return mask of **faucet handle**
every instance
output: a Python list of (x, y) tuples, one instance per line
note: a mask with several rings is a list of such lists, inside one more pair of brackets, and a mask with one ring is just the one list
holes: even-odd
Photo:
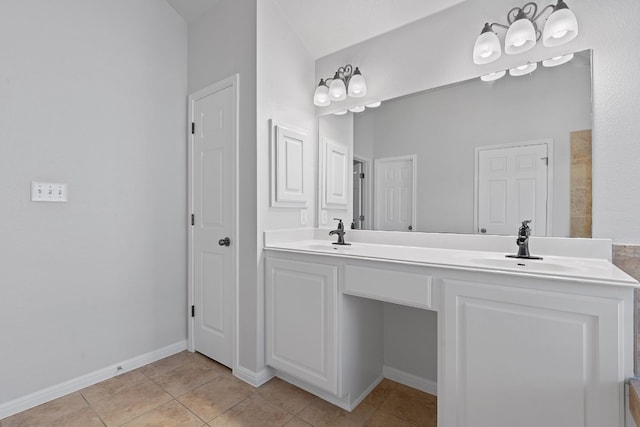
[(338, 229), (342, 230), (344, 229), (344, 225), (342, 221), (342, 219), (338, 218), (334, 218), (335, 221), (339, 221), (338, 225)]

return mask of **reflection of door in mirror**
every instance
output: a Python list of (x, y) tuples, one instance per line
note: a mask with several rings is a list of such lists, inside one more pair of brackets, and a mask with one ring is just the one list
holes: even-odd
[(365, 181), (364, 162), (354, 158), (353, 163), (353, 221), (351, 227), (353, 229), (365, 229), (364, 223), (365, 219), (365, 207), (364, 203)]
[(391, 231), (412, 231), (415, 227), (416, 185), (416, 155), (376, 159), (374, 172), (375, 178), (375, 212), (374, 217), (375, 229)]
[(531, 234), (535, 236), (547, 236), (548, 181), (549, 157), (551, 141), (536, 141), (520, 145), (496, 147), (480, 147), (476, 150), (477, 180), (476, 212), (477, 216), (477, 232), (491, 234), (514, 235), (523, 220), (531, 220)]

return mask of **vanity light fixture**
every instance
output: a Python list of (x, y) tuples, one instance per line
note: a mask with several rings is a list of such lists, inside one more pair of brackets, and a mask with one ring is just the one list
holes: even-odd
[(524, 64), (520, 66), (512, 68), (508, 71), (511, 76), (522, 76), (531, 73), (537, 69), (537, 63), (533, 62), (535, 63), (530, 63)]
[[(508, 25), (497, 23), (485, 23), (480, 35), (476, 40), (473, 51), (473, 60), (475, 64), (486, 64), (494, 61), (500, 57), (502, 53), (501, 45), (497, 34), (493, 30), (494, 26), (506, 30), (504, 45), (504, 51), (508, 54), (519, 54), (527, 51), (534, 47), (541, 37), (545, 47), (553, 47), (561, 45), (574, 39), (578, 33), (578, 24), (574, 13), (569, 9), (564, 0), (558, 0), (556, 5), (551, 4), (545, 7), (538, 13), (538, 5), (534, 2), (529, 2), (521, 7), (515, 7), (508, 12), (507, 17)], [(553, 10), (545, 23), (543, 31), (538, 30), (537, 20), (548, 10)]]
[(365, 107), (370, 108), (376, 108), (380, 106), (382, 102), (381, 101), (377, 101), (369, 104), (366, 104)]
[(333, 78), (327, 78), (321, 79), (314, 93), (314, 105), (323, 107), (330, 105), (331, 101), (340, 101), (345, 100), (347, 96), (357, 98), (365, 96), (367, 91), (365, 80), (358, 67), (354, 67), (350, 64), (338, 68)]
[(340, 116), (343, 115), (347, 114), (348, 110), (343, 110), (335, 112), (332, 114)]
[(349, 111), (356, 113), (363, 112), (365, 110), (365, 106), (363, 105), (364, 106), (360, 106), (349, 108)]
[(559, 56), (554, 57), (549, 59), (543, 60), (542, 63), (544, 67), (552, 67), (564, 64), (572, 60), (575, 54), (571, 53), (570, 54)]

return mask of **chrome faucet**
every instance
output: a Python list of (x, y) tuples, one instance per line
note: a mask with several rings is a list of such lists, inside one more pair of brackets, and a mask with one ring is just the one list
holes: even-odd
[(517, 255), (507, 255), (507, 257), (517, 258), (536, 259), (542, 259), (541, 257), (531, 256), (529, 250), (528, 246), (529, 238), (531, 230), (528, 224), (532, 222), (532, 220), (524, 220), (518, 231), (518, 235), (516, 241), (517, 246), (518, 244), (518, 251)]
[(350, 245), (350, 243), (345, 243), (344, 238), (344, 236), (346, 233), (342, 219), (338, 218), (334, 218), (334, 220), (339, 221), (338, 225), (336, 230), (329, 231), (329, 235), (332, 235), (337, 234), (338, 236), (338, 240), (337, 242), (333, 242), (334, 245)]

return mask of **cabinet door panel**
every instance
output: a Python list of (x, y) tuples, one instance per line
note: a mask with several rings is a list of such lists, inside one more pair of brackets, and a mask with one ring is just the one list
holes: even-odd
[(305, 262), (276, 259), (267, 259), (266, 296), (266, 358), (267, 364), (329, 392), (337, 395), (337, 267)]
[(621, 410), (622, 354), (618, 331), (621, 326), (622, 301), (450, 280), (444, 280), (444, 342), (442, 360), (445, 366), (445, 392), (444, 425), (463, 427), (529, 427), (540, 426), (551, 427), (620, 426), (622, 422)]

